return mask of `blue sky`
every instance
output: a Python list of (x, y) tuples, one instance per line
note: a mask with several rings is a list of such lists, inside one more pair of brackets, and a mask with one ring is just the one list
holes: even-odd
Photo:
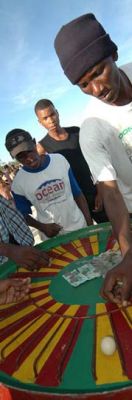
[(89, 97), (84, 95), (79, 88), (72, 86), (63, 73), (56, 55), (53, 44), (56, 34), (62, 25), (79, 16), (88, 12), (93, 12), (119, 47), (119, 65), (132, 60), (131, 54), (132, 24), (132, 5), (131, 0), (112, 0), (108, 2), (105, 0), (11, 0), (0, 0), (0, 91), (1, 95), (0, 100), (0, 159), (6, 162), (11, 159), (6, 150), (4, 145), (6, 133), (10, 130), (16, 128), (22, 128), (28, 130), (38, 141), (45, 133), (38, 123), (34, 113), (34, 104), (41, 98), (48, 98), (52, 100), (59, 111), (62, 125), (79, 124), (86, 117), (86, 113)]

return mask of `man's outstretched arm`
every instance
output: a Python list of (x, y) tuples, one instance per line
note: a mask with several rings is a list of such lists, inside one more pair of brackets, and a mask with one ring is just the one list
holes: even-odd
[[(119, 243), (123, 258), (122, 262), (116, 267), (107, 273), (102, 290), (102, 294), (108, 298), (113, 301), (122, 303), (127, 304), (127, 301), (130, 299), (132, 290), (132, 244), (130, 226), (130, 220), (128, 212), (122, 196), (120, 192), (116, 181), (109, 181), (99, 183), (101, 191), (105, 209), (109, 219), (112, 225), (115, 236)], [(122, 285), (120, 289), (120, 293), (119, 298), (115, 296), (113, 291), (118, 281), (122, 282)]]

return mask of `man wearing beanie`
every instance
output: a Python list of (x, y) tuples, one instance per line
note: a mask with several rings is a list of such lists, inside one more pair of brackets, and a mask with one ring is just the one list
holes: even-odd
[[(83, 123), (80, 133), (80, 144), (85, 158), (90, 168), (93, 177), (94, 183), (99, 185), (106, 211), (116, 236), (119, 242), (123, 257), (123, 261), (115, 268), (107, 274), (102, 290), (102, 294), (115, 302), (127, 305), (130, 299), (132, 291), (132, 243), (131, 239), (129, 214), (132, 214), (132, 63), (126, 65), (120, 68), (117, 67), (116, 62), (118, 58), (117, 47), (93, 14), (86, 14), (70, 22), (61, 28), (56, 37), (55, 42), (55, 48), (64, 72), (68, 78), (74, 85), (77, 84), (83, 92), (94, 97), (93, 104), (89, 107), (88, 114), (88, 119)], [(119, 297), (114, 295), (113, 290), (119, 279), (122, 283)]]

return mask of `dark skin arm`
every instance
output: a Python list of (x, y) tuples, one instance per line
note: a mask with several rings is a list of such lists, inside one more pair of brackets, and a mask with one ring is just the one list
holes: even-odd
[(45, 224), (40, 222), (35, 219), (30, 215), (27, 215), (25, 218), (29, 226), (31, 226), (37, 229), (42, 232), (48, 237), (53, 237), (57, 235), (62, 228), (59, 224), (53, 223)]
[(74, 200), (75, 200), (77, 205), (80, 209), (82, 212), (87, 223), (87, 225), (92, 225), (93, 223), (90, 213), (86, 199), (82, 192), (81, 192), (79, 196), (75, 197)]
[(41, 155), (46, 153), (46, 152), (43, 146), (39, 143), (36, 144), (38, 154)]
[(97, 193), (95, 199), (95, 206), (93, 211), (96, 212), (102, 211), (103, 207), (103, 203), (101, 194), (100, 190), (100, 186), (98, 185), (96, 185)]
[[(119, 243), (123, 258), (122, 262), (117, 266), (107, 273), (102, 290), (102, 295), (110, 300), (120, 304), (125, 305), (129, 304), (130, 299), (132, 290), (132, 246), (129, 215), (125, 204), (122, 196), (117, 185), (116, 181), (112, 181), (106, 182), (99, 183), (105, 208), (109, 219), (112, 225), (115, 236)], [(122, 284), (118, 293), (113, 290), (117, 284), (121, 280)]]
[(38, 269), (45, 266), (49, 264), (50, 258), (49, 260), (49, 255), (45, 252), (34, 247), (28, 246), (21, 246), (13, 244), (10, 244), (0, 243), (0, 255), (6, 256), (7, 257), (11, 260), (15, 262), (16, 264), (29, 269), (30, 270)]

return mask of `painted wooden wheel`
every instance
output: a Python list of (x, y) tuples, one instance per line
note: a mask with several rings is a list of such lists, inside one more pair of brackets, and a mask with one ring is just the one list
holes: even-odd
[[(72, 270), (84, 264), (94, 256), (109, 249), (118, 250), (118, 245), (112, 234), (110, 224), (102, 224), (68, 234), (40, 244), (39, 247), (48, 250), (52, 258), (51, 265), (34, 272), (30, 272), (23, 268), (16, 267), (14, 263), (7, 263), (4, 274), (1, 267), (1, 278), (8, 276), (19, 277), (32, 276), (32, 286), (30, 295), (23, 302), (0, 307), (0, 380), (5, 386), (10, 387), (10, 393), (13, 399), (28, 400), (37, 398), (41, 400), (60, 399), (68, 400), (72, 398), (77, 399), (132, 400), (132, 306), (122, 309), (111, 303), (105, 302), (99, 294), (102, 283), (102, 278), (97, 278), (86, 282), (77, 288), (71, 287), (63, 277), (64, 271)], [(114, 336), (117, 348), (113, 356), (107, 356), (102, 353), (100, 347), (101, 338), (105, 336)]]

